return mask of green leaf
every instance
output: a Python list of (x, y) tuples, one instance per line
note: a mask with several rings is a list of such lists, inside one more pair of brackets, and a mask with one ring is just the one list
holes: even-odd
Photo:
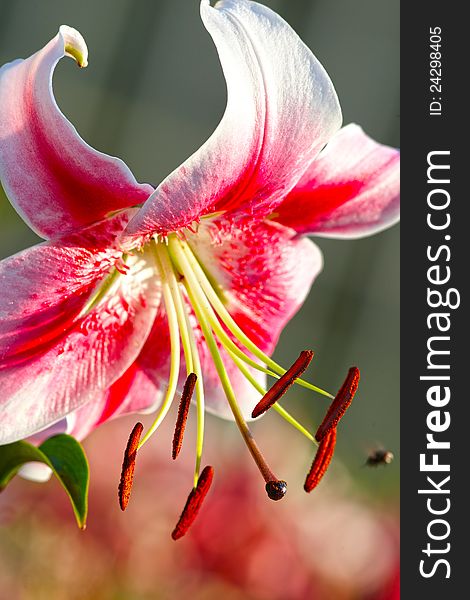
[(78, 525), (81, 529), (85, 529), (88, 505), (89, 467), (87, 459), (81, 444), (71, 436), (64, 434), (59, 434), (48, 439), (38, 447), (24, 441), (20, 441), (5, 445), (0, 447), (0, 491), (2, 491), (10, 481), (18, 472), (21, 466), (29, 462), (41, 462), (50, 467), (64, 488), (70, 499)]

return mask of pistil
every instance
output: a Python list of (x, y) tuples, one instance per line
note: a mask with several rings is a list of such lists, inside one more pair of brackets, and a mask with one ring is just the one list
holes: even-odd
[[(200, 311), (200, 309), (194, 297), (193, 298), (191, 292), (187, 287), (187, 291), (201, 327), (207, 344), (212, 357), (227, 399), (235, 420), (245, 442), (257, 466), (267, 485), (266, 488), (269, 498), (275, 499), (272, 492), (273, 485), (279, 481), (265, 460), (240, 410), (227, 373), (215, 341), (204, 315)], [(288, 486), (284, 486), (284, 495), (287, 487)]]
[[(175, 238), (169, 238), (169, 247), (173, 260), (183, 276), (183, 282), (190, 301), (202, 330), (205, 340), (211, 355), (226, 397), (238, 427), (247, 446), (259, 470), (268, 486), (266, 487), (269, 497), (273, 499), (278, 499), (281, 487), (284, 491), (284, 496), (287, 486), (278, 486), (279, 480), (267, 464), (245, 420), (239, 407), (230, 381), (206, 315), (208, 307), (200, 304), (200, 295), (196, 296), (192, 283), (192, 272), (185, 256), (182, 252), (178, 242)], [(274, 494), (274, 481), (277, 488)]]

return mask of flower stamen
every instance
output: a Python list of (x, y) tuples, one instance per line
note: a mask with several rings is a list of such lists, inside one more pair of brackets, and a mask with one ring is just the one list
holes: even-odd
[(205, 404), (203, 380), (199, 354), (193, 331), (190, 325), (188, 316), (186, 313), (186, 324), (189, 334), (189, 339), (193, 358), (194, 370), (197, 377), (195, 388), (196, 396), (196, 418), (197, 422), (196, 439), (196, 457), (194, 477), (194, 486), (197, 486), (202, 458), (204, 437), (205, 419)]
[(181, 398), (174, 434), (172, 448), (172, 458), (175, 460), (178, 456), (181, 449), (191, 400), (197, 380), (197, 376), (193, 373), (190, 373), (185, 382)]
[(125, 262), (128, 256), (124, 253), (120, 259), (120, 267), (118, 267), (117, 262), (112, 269), (97, 286), (78, 316), (78, 320), (89, 314), (104, 298), (110, 291), (120, 276), (128, 274), (123, 268), (129, 269)]
[[(256, 363), (252, 364), (242, 352), (239, 357), (250, 365), (275, 377), (282, 376), (286, 371), (270, 357), (260, 350), (240, 328), (229, 313), (215, 291), (197, 258), (187, 242), (179, 243), (180, 246), (188, 262), (191, 269), (191, 273), (194, 275), (192, 284), (200, 288), (217, 315), (232, 334), (255, 356), (270, 368), (274, 373), (268, 371)], [(314, 385), (299, 378), (295, 382), (300, 385), (327, 397), (334, 398), (330, 393)], [(236, 345), (234, 352), (240, 351)], [(218, 330), (216, 335), (220, 338)], [(213, 326), (212, 319), (211, 326)]]
[[(188, 261), (186, 267), (185, 275), (189, 280), (191, 289), (198, 300), (202, 309), (205, 313), (212, 329), (225, 350), (237, 356), (243, 361), (255, 369), (267, 374), (272, 377), (279, 379), (279, 377), (287, 371), (279, 366), (280, 374), (275, 373), (259, 364), (246, 355), (229, 337), (222, 327), (209, 299), (200, 285), (192, 269), (192, 265)], [(170, 239), (170, 249), (174, 253), (179, 253), (180, 260), (185, 260), (188, 258), (180, 252), (185, 247), (182, 243), (178, 244), (176, 239)], [(306, 387), (315, 391), (320, 389), (304, 381)], [(220, 300), (207, 279), (208, 289)], [(322, 390), (321, 392), (330, 398), (334, 398), (332, 395)], [(262, 353), (258, 348), (258, 353)], [(299, 379), (297, 383), (303, 381)], [(242, 343), (244, 341), (239, 339)]]
[(175, 541), (184, 536), (194, 521), (209, 490), (213, 480), (214, 470), (212, 466), (206, 466), (201, 473), (196, 487), (192, 489), (178, 521), (171, 535)]
[[(197, 298), (207, 318), (211, 328), (226, 351), (235, 355), (253, 368), (278, 379), (287, 371), (277, 364), (278, 374), (251, 359), (231, 340), (220, 324), (218, 316), (238, 340), (248, 348), (248, 343), (244, 342), (245, 337), (249, 342), (251, 351), (267, 364), (276, 365), (273, 361), (258, 349), (240, 329), (226, 310), (213, 288), (200, 265), (198, 266), (207, 285), (207, 290), (211, 291), (210, 295), (206, 295), (205, 290), (201, 286), (193, 270), (193, 266), (197, 263), (190, 263), (183, 251), (187, 246), (171, 236), (169, 242), (170, 251), (175, 257), (176, 262), (186, 261), (184, 277), (188, 279), (192, 292)], [(299, 378), (294, 382), (330, 398), (334, 398), (331, 394)], [(217, 299), (221, 310), (226, 312), (226, 321), (220, 312), (215, 313), (209, 296), (213, 299)], [(226, 324), (232, 320), (233, 329)], [(237, 331), (242, 336), (237, 338)]]
[[(306, 429), (286, 410), (277, 402), (273, 406), (274, 410), (291, 425), (295, 428), (312, 442), (318, 446), (318, 443), (310, 432)], [(267, 392), (261, 385), (252, 375), (246, 366), (234, 355), (229, 352), (229, 354), (240, 371), (249, 382), (261, 395), (265, 395)]]
[(313, 358), (314, 352), (310, 350), (304, 350), (294, 363), (265, 394), (252, 411), (252, 418), (255, 418), (261, 415), (274, 405), (287, 391), (294, 383), (297, 378), (305, 371)]
[(334, 399), (315, 435), (316, 440), (320, 442), (332, 429), (336, 427), (350, 405), (353, 399), (358, 387), (360, 377), (360, 373), (358, 367), (351, 367), (343, 384)]
[(124, 456), (122, 467), (121, 476), (118, 491), (119, 503), (122, 511), (124, 511), (129, 503), (132, 487), (134, 475), (136, 458), (139, 442), (143, 429), (142, 423), (138, 422), (134, 427), (129, 437)]
[[(305, 484), (306, 491), (313, 489), (324, 475), (333, 455), (336, 438), (336, 425), (352, 400), (359, 377), (357, 369), (352, 369), (333, 402), (315, 438), (277, 402), (293, 384), (302, 382), (300, 378), (312, 360), (314, 352), (305, 349), (289, 369), (283, 369), (263, 353), (241, 330), (227, 311), (220, 296), (190, 249), (185, 237), (171, 234), (164, 237), (153, 238), (150, 243), (157, 271), (160, 277), (170, 336), (171, 359), (168, 386), (163, 402), (154, 422), (141, 441), (137, 438), (135, 451), (141, 447), (157, 429), (167, 414), (175, 395), (180, 371), (181, 344), (186, 365), (187, 378), (183, 390), (172, 446), (172, 457), (176, 459), (181, 449), (192, 394), (196, 391), (197, 419), (196, 461), (194, 476), (194, 486), (172, 536), (175, 540), (184, 535), (193, 521), (210, 486), (213, 475), (213, 467), (207, 467), (199, 474), (202, 455), (204, 427), (204, 396), (202, 371), (198, 347), (192, 321), (193, 314), (200, 328), (237, 426), (264, 480), (268, 497), (275, 501), (283, 498), (287, 490), (286, 482), (277, 478), (267, 463), (258, 446), (238, 404), (221, 352), (223, 350), (262, 397), (252, 412), (254, 419), (272, 407), (288, 422), (300, 431), (313, 443), (320, 445)], [(260, 385), (249, 367), (262, 371), (279, 380), (267, 391)], [(331, 394), (307, 382), (303, 382), (304, 386), (333, 399)], [(260, 364), (248, 356), (247, 352), (265, 364)], [(232, 337), (240, 342), (241, 346), (236, 344)], [(122, 484), (123, 490), (131, 488)]]
[(170, 371), (167, 390), (163, 401), (159, 411), (153, 423), (142, 440), (139, 445), (139, 449), (143, 446), (162, 423), (170, 408), (176, 392), (180, 367), (180, 334), (177, 313), (171, 290), (165, 270), (160, 261), (158, 250), (164, 248), (163, 244), (155, 244), (154, 250), (155, 260), (158, 269), (160, 273), (162, 289), (169, 329), (170, 337)]
[(329, 466), (333, 455), (336, 443), (336, 429), (333, 428), (323, 437), (320, 443), (311, 467), (304, 484), (304, 490), (309, 493), (315, 488), (317, 487)]
[(183, 282), (183, 276), (175, 270), (171, 259), (168, 253), (168, 240), (163, 244), (154, 239), (154, 251), (167, 280), (175, 309), (179, 330), (181, 337), (186, 365), (187, 374), (194, 372), (196, 379), (197, 434), (196, 439), (196, 460), (194, 478), (194, 486), (197, 485), (202, 458), (204, 435), (204, 421), (205, 409), (203, 380), (198, 348), (195, 339), (193, 330), (189, 321), (189, 316), (179, 283)]

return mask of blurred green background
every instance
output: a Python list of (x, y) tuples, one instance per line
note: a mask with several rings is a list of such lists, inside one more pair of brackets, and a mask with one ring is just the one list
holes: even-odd
[[(57, 0), (0, 0), (0, 64), (32, 54), (56, 34), (59, 25), (67, 24), (79, 29), (86, 39), (90, 53), (88, 68), (80, 72), (69, 60), (60, 61), (53, 84), (58, 103), (86, 141), (102, 151), (123, 158), (139, 180), (156, 184), (197, 149), (214, 130), (225, 108), (225, 86), (215, 49), (199, 18), (198, 0), (83, 0), (76, 2)], [(283, 333), (275, 355), (284, 364), (290, 364), (303, 347), (316, 350), (311, 377), (326, 389), (337, 390), (349, 366), (357, 363), (362, 375), (359, 395), (341, 428), (337, 454), (363, 497), (372, 505), (394, 512), (398, 510), (399, 439), (399, 226), (371, 238), (357, 241), (316, 240), (324, 254), (325, 266), (302, 309)], [(344, 123), (358, 122), (368, 134), (383, 143), (399, 147), (399, 0), (268, 0), (264, 3), (281, 14), (295, 29), (324, 65), (336, 87), (343, 111)], [(17, 216), (0, 190), (0, 257), (6, 257), (38, 241)], [(317, 423), (325, 404), (299, 388), (285, 404), (308, 424)], [(390, 449), (395, 453), (395, 462), (385, 469), (362, 469), (367, 453), (380, 445)], [(276, 416), (270, 415), (255, 428), (261, 443), (268, 438)], [(211, 427), (220, 436), (237, 437), (233, 426), (210, 419)]]

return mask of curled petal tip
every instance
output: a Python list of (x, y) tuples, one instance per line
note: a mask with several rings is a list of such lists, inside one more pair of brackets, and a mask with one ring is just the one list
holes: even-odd
[(75, 29), (66, 25), (62, 25), (59, 30), (64, 42), (64, 53), (74, 59), (80, 68), (85, 68), (88, 64), (88, 49), (84, 39), (80, 33)]

